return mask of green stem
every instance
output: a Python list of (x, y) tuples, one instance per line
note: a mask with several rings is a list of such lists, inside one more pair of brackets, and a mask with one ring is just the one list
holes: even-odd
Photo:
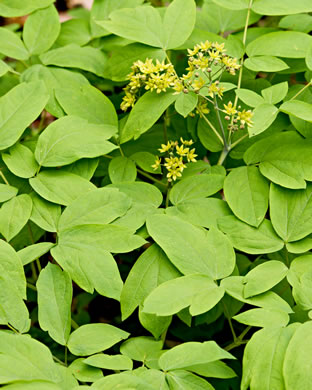
[(221, 153), (219, 159), (217, 163), (217, 165), (222, 165), (226, 158), (230, 150), (231, 149), (225, 148), (224, 148)]
[(201, 116), (206, 122), (209, 126), (214, 132), (215, 134), (221, 142), (223, 146), (224, 144), (224, 142), (222, 137), (216, 129), (204, 114), (200, 111)]
[(9, 185), (9, 183), (2, 171), (0, 169), (0, 176), (3, 180), (6, 185)]
[(65, 366), (67, 366), (68, 353), (68, 349), (66, 345), (65, 347), (65, 352), (64, 356), (65, 354), (64, 358)]
[[(243, 42), (244, 48), (246, 45), (247, 33), (248, 29), (249, 21), (253, 0), (250, 0), (249, 3), (247, 13), (246, 20), (244, 28), (243, 38)], [(238, 91), (241, 87), (243, 71), (244, 55), (243, 55), (240, 60), (240, 63), (241, 67), (240, 67), (238, 80), (237, 89)], [(234, 107), (236, 107), (238, 102), (238, 95), (236, 94), (234, 102)], [(232, 117), (231, 125), (233, 122), (234, 117)]]
[(37, 290), (36, 286), (28, 282), (27, 283), (27, 287), (33, 290), (33, 291), (37, 291)]
[(44, 110), (41, 115), (40, 122), (38, 128), (38, 132), (39, 134), (42, 130), (44, 126), (46, 117), (46, 111)]
[(300, 91), (297, 91), (299, 92), (295, 94), (290, 100), (291, 101), (295, 99), (305, 90), (310, 86), (311, 86), (311, 81), (303, 87)]
[(169, 181), (168, 186), (168, 188), (166, 196), (165, 204), (165, 208), (168, 208), (169, 204), (169, 199), (171, 187), (171, 183)]
[(249, 326), (244, 329), (244, 331), (234, 340), (235, 341), (224, 348), (227, 351), (229, 351), (243, 344), (245, 344), (249, 341), (247, 340), (243, 340), (244, 337), (251, 328), (251, 326)]
[(71, 321), (71, 325), (73, 329), (78, 329), (79, 327), (79, 326), (72, 318)]
[(222, 134), (224, 147), (227, 151), (228, 147), (227, 143), (224, 129), (220, 114), (216, 95), (214, 95), (214, 105), (217, 116), (218, 121)]
[(58, 358), (56, 356), (52, 355), (54, 361), (55, 361), (60, 364), (64, 366), (66, 366), (65, 363)]
[(141, 175), (146, 177), (147, 178), (148, 178), (156, 183), (157, 183), (162, 186), (167, 188), (167, 184), (166, 184), (159, 180), (155, 178), (149, 174), (145, 172), (138, 168), (137, 169), (137, 170)]
[(248, 133), (246, 134), (237, 140), (232, 144), (230, 149), (234, 149), (233, 148), (247, 137), (248, 137)]
[(10, 328), (14, 333), (19, 334), (19, 332), (12, 326), (8, 323), (7, 325), (9, 329)]

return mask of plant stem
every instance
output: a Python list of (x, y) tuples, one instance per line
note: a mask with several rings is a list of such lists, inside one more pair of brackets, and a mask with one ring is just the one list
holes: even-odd
[(2, 171), (1, 169), (0, 171), (0, 176), (3, 180), (6, 185), (9, 185), (9, 183)]
[(231, 149), (225, 148), (224, 148), (221, 153), (217, 163), (217, 165), (222, 165), (228, 154), (230, 150)]
[(247, 340), (243, 340), (244, 337), (251, 328), (251, 326), (247, 326), (242, 333), (238, 336), (235, 341), (224, 348), (227, 351), (229, 351), (243, 344), (245, 344), (249, 341)]
[(305, 85), (302, 89), (295, 94), (290, 100), (291, 101), (295, 99), (305, 90), (310, 86), (311, 86), (311, 80), (309, 83)]
[(215, 134), (221, 142), (222, 144), (223, 146), (224, 144), (224, 143), (223, 139), (219, 133), (216, 129), (204, 114), (200, 111), (201, 116), (206, 122), (214, 132)]
[(71, 321), (71, 325), (73, 329), (78, 329), (79, 327), (79, 326), (72, 318)]
[(159, 180), (155, 178), (149, 174), (145, 172), (138, 168), (137, 169), (137, 170), (141, 175), (146, 177), (147, 178), (148, 178), (156, 183), (158, 183), (158, 184), (163, 186), (167, 188), (167, 184), (166, 184)]
[(67, 366), (68, 351), (68, 349), (66, 345), (65, 347), (65, 352), (64, 356), (65, 354), (64, 359), (65, 365)]
[(27, 287), (33, 290), (33, 291), (37, 291), (37, 290), (36, 286), (28, 282), (27, 283)]
[(224, 147), (227, 151), (228, 147), (227, 143), (224, 129), (223, 125), (219, 111), (219, 109), (216, 96), (214, 94), (214, 105), (217, 116), (218, 121), (222, 134)]
[(233, 148), (247, 137), (248, 137), (248, 133), (246, 134), (237, 140), (231, 145), (231, 149), (233, 149)]
[(168, 188), (166, 196), (165, 204), (165, 208), (168, 208), (169, 204), (169, 199), (171, 187), (171, 183), (169, 181), (168, 186)]
[(14, 333), (19, 334), (19, 332), (12, 326), (8, 323), (7, 325), (9, 329), (10, 328)]
[(52, 355), (53, 359), (54, 360), (58, 363), (64, 366), (66, 366), (64, 362), (57, 358), (56, 356)]
[[(243, 41), (244, 49), (246, 45), (247, 33), (248, 29), (249, 21), (253, 0), (250, 0), (249, 2), (246, 19), (245, 26), (244, 25)], [(240, 60), (240, 63), (241, 67), (240, 67), (238, 80), (237, 89), (238, 91), (241, 87), (243, 71), (244, 55), (243, 55)], [(234, 107), (236, 107), (238, 102), (238, 95), (236, 94), (234, 102)], [(232, 117), (231, 125), (233, 122), (234, 117)]]

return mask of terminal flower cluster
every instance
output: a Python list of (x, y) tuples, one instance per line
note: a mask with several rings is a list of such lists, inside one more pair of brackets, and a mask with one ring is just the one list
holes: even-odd
[(169, 88), (173, 86), (177, 78), (175, 70), (171, 63), (167, 64), (163, 61), (156, 60), (156, 64), (154, 64), (152, 59), (146, 59), (145, 63), (141, 61), (136, 61), (131, 68), (132, 72), (128, 76), (129, 83), (124, 89), (125, 93), (121, 105), (121, 110), (126, 111), (129, 107), (133, 107), (137, 99), (138, 94), (141, 88), (152, 91), (156, 91), (157, 93), (164, 92)]
[(238, 130), (238, 123), (240, 128), (240, 129), (244, 129), (246, 124), (248, 125), (246, 126), (252, 127), (253, 122), (252, 121), (253, 112), (250, 110), (244, 110), (246, 109), (241, 110), (241, 106), (235, 107), (231, 101), (227, 104), (228, 105), (224, 104), (224, 110), (221, 110), (226, 114), (225, 119), (229, 121), (231, 120), (231, 122), (228, 126), (229, 131), (234, 131)]
[(166, 144), (162, 144), (160, 149), (157, 149), (162, 153), (166, 153), (168, 157), (156, 157), (156, 161), (152, 166), (156, 171), (161, 165), (165, 167), (168, 172), (166, 176), (168, 180), (168, 182), (175, 181), (182, 176), (183, 169), (187, 168), (186, 162), (196, 162), (197, 153), (195, 155), (195, 148), (191, 149), (190, 147), (193, 143), (192, 139), (188, 141), (181, 138), (181, 144), (177, 141), (170, 141)]

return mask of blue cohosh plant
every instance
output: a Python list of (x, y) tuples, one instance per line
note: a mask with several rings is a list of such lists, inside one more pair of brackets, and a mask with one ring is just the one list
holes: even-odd
[(180, 0), (166, 1), (122, 0), (94, 0), (91, 10), (77, 8), (68, 12), (72, 19), (61, 23), (53, 0), (1, 0), (0, 13), (0, 205), (0, 385), (6, 390), (108, 390), (112, 389), (159, 390), (310, 390), (312, 386), (311, 362), (312, 348), (312, 51), (312, 3), (306, 0)]

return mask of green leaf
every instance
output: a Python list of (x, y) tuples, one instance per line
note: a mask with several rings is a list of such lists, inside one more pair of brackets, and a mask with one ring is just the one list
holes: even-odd
[(0, 210), (0, 231), (3, 236), (9, 241), (17, 235), (25, 225), (29, 219), (31, 214), (32, 208), (32, 201), (28, 194), (22, 194), (11, 199), (3, 204)]
[(155, 170), (152, 166), (155, 163), (156, 157), (155, 155), (148, 152), (141, 151), (143, 152), (139, 152), (132, 154), (130, 158), (135, 162), (137, 166), (138, 166), (145, 171), (148, 172), (155, 174), (161, 173), (161, 167)]
[(30, 220), (43, 229), (49, 232), (57, 232), (57, 227), (58, 221), (61, 215), (61, 206), (56, 204), (51, 203), (42, 198), (34, 192), (30, 194), (33, 203), (32, 212), (30, 218)]
[(265, 218), (258, 228), (253, 227), (239, 220), (233, 216), (227, 216), (219, 219), (218, 224), (219, 228), (225, 233), (234, 247), (235, 248), (250, 254), (258, 254), (275, 252), (283, 248), (284, 243), (276, 234), (273, 229), (271, 222), (266, 219)]
[(62, 88), (57, 88), (55, 92), (57, 99), (64, 110), (69, 115), (73, 115), (87, 120), (89, 123), (105, 125), (117, 126), (118, 120), (116, 112), (113, 104), (103, 93), (93, 86), (85, 84), (82, 85), (77, 83), (69, 88), (64, 89), (64, 85)]
[(312, 104), (297, 100), (291, 100), (293, 101), (288, 101), (284, 103), (280, 106), (280, 111), (284, 112), (288, 114), (304, 120), (310, 122), (312, 122)]
[(299, 0), (295, 2), (291, 0), (274, 0), (274, 2), (267, 0), (256, 0), (252, 6), (252, 10), (257, 13), (264, 15), (280, 15), (295, 14), (303, 12), (312, 12), (312, 8), (311, 4), (309, 0)]
[(0, 335), (1, 344), (0, 342), (0, 368), (1, 372), (0, 379), (0, 383), (6, 383), (21, 380), (25, 380), (29, 381), (36, 380), (43, 380), (56, 383), (61, 379), (58, 367), (53, 361), (51, 352), (45, 345), (27, 335), (18, 335), (1, 330)]
[(187, 371), (181, 370), (173, 370), (166, 373), (166, 377), (170, 386), (170, 390), (186, 390), (190, 389), (197, 390), (213, 390), (214, 388), (205, 380)]
[(88, 20), (80, 19), (72, 19), (62, 22), (60, 32), (55, 43), (58, 46), (65, 46), (72, 43), (82, 46), (86, 45), (91, 39), (91, 35), (90, 28)]
[(21, 144), (16, 144), (8, 150), (8, 153), (2, 153), (2, 157), (3, 161), (11, 172), (15, 175), (24, 178), (29, 178), (34, 176), (38, 169), (38, 165), (32, 152), (29, 148)]
[(282, 311), (275, 310), (269, 309), (258, 308), (256, 309), (252, 309), (239, 314), (232, 318), (237, 321), (246, 325), (258, 327), (265, 327), (263, 328), (272, 327), (284, 327), (288, 324), (289, 320), (289, 315)]
[(18, 36), (18, 35), (6, 28), (2, 27), (0, 27), (0, 53), (4, 54), (6, 56), (11, 57), (15, 59), (22, 60), (27, 60), (29, 56), (29, 54), (22, 41)]
[(132, 360), (127, 356), (123, 355), (110, 355), (104, 354), (100, 353), (102, 354), (96, 354), (89, 357), (83, 360), (84, 363), (90, 366), (109, 370), (132, 370), (133, 364)]
[(67, 206), (79, 196), (96, 188), (91, 182), (77, 175), (68, 172), (52, 170), (50, 171), (44, 171), (39, 173), (35, 178), (31, 178), (29, 182), (33, 189), (41, 196), (45, 199), (51, 202)]
[(106, 65), (107, 58), (105, 54), (100, 50), (89, 46), (81, 47), (76, 44), (69, 44), (69, 45), (51, 50), (45, 53), (40, 55), (40, 59), (44, 65), (54, 65), (62, 67), (76, 68), (91, 72), (100, 77), (104, 77), (104, 69)]
[(3, 387), (3, 389), (8, 390), (61, 390), (61, 389), (57, 384), (50, 382), (33, 380), (31, 382), (19, 381), (9, 385)]
[(236, 373), (229, 367), (224, 363), (221, 361), (215, 361), (213, 362), (212, 362), (185, 367), (185, 369), (193, 372), (202, 376), (209, 377), (218, 378), (222, 378), (226, 379), (235, 377)]
[(198, 95), (193, 92), (189, 92), (185, 93), (181, 92), (183, 93), (178, 94), (175, 104), (175, 108), (177, 112), (185, 118), (194, 110), (198, 102)]
[(278, 58), (273, 56), (254, 56), (256, 57), (251, 57), (247, 58), (244, 62), (244, 65), (247, 69), (258, 72), (262, 71), (263, 72), (276, 72), (284, 70), (289, 69), (289, 67), (285, 62)]
[(22, 83), (13, 88), (6, 94), (0, 98), (0, 139), (0, 150), (6, 149), (16, 143), (23, 133), (27, 126), (28, 126), (40, 115), (48, 100), (47, 92), (43, 82), (33, 82), (29, 83)]
[(87, 356), (107, 349), (116, 344), (122, 340), (127, 338), (130, 334), (118, 328), (108, 324), (98, 323), (90, 324), (83, 325), (70, 334), (68, 343), (68, 347), (71, 353), (77, 356)]
[(309, 70), (312, 70), (312, 44), (311, 42), (307, 52), (306, 60), (306, 64)]
[(278, 25), (280, 28), (303, 32), (308, 33), (311, 31), (312, 27), (312, 16), (308, 14), (302, 13), (298, 14), (296, 14), (284, 16), (280, 21)]
[(90, 159), (86, 158), (85, 159), (81, 159), (71, 164), (62, 167), (61, 170), (64, 171), (73, 173), (84, 178), (88, 180), (90, 180), (94, 177), (95, 172), (99, 165), (99, 158), (94, 158)]
[(292, 261), (289, 272), (287, 276), (288, 281), (292, 287), (292, 293), (295, 300), (301, 309), (306, 310), (310, 310), (312, 306), (311, 293), (311, 277), (312, 273), (311, 262), (311, 256), (308, 254), (296, 258)]
[(248, 298), (252, 296), (257, 295), (269, 290), (277, 284), (287, 275), (288, 269), (282, 262), (274, 260), (269, 260), (257, 266), (250, 271), (245, 275), (243, 280), (244, 286), (243, 295), (244, 293), (244, 298)]
[[(150, 235), (164, 251), (172, 263), (185, 275), (198, 273), (212, 277), (214, 279), (220, 279), (229, 275), (233, 272), (235, 264), (235, 255), (232, 246), (226, 237), (217, 229), (213, 228), (208, 232), (178, 218), (165, 215), (154, 215), (147, 218), (147, 228)], [(214, 260), (218, 257), (218, 263)]]
[(144, 299), (148, 296), (149, 293), (159, 285), (180, 275), (178, 271), (172, 266), (164, 252), (155, 244), (153, 244), (139, 257), (131, 269), (126, 280), (122, 290), (120, 302), (121, 302), (121, 311), (123, 320), (127, 319), (139, 305), (143, 303)]
[(268, 88), (262, 90), (261, 93), (266, 103), (272, 104), (276, 104), (278, 103), (286, 97), (288, 90), (288, 82), (281, 82), (283, 83), (276, 84)]
[(108, 77), (114, 81), (123, 81), (127, 80), (127, 76), (129, 75), (129, 71), (134, 62), (140, 60), (144, 62), (147, 58), (162, 61), (165, 59), (165, 51), (161, 49), (151, 47), (138, 43), (128, 44), (126, 47), (119, 48), (113, 51), (112, 56), (108, 59), (105, 71)]
[(267, 181), (260, 173), (257, 167), (251, 166), (253, 167), (244, 167), (234, 168), (225, 179), (224, 186), (224, 195), (231, 209), (236, 216), (243, 221), (253, 226), (258, 227), (264, 219), (268, 207), (269, 193), (269, 186)]
[(277, 294), (271, 291), (267, 291), (261, 294), (248, 298), (244, 297), (244, 276), (231, 276), (226, 278), (221, 281), (221, 285), (225, 290), (226, 293), (238, 301), (246, 303), (250, 305), (257, 306), (267, 309), (271, 309), (285, 312), (286, 313), (294, 313), (288, 303)]
[(245, 349), (243, 361), (243, 375), (241, 387), (242, 390), (247, 390), (249, 387), (254, 390), (285, 389), (283, 374), (283, 365), (285, 353), (289, 343), (296, 329), (300, 325), (296, 324), (293, 324), (285, 328), (283, 327), (265, 328), (256, 332), (248, 343)]
[(0, 202), (5, 202), (11, 199), (18, 194), (18, 189), (17, 188), (6, 184), (1, 184), (0, 182)]
[(107, 224), (113, 221), (117, 218), (125, 214), (131, 204), (131, 199), (123, 193), (118, 191), (117, 189), (104, 187), (105, 188), (99, 188), (82, 195), (72, 202), (63, 212), (58, 223), (58, 230), (61, 231), (81, 225), (90, 224)]
[(8, 73), (11, 69), (4, 61), (0, 60), (0, 77), (1, 77)]
[(45, 254), (55, 245), (54, 243), (46, 242), (41, 242), (36, 244), (30, 245), (18, 251), (18, 255), (22, 262), (23, 266), (24, 266), (39, 258)]
[(290, 243), (286, 243), (286, 248), (288, 251), (288, 252), (296, 254), (304, 253), (312, 249), (312, 240), (309, 236), (299, 241), (298, 241)]
[(160, 15), (154, 7), (148, 6), (140, 6), (135, 8), (126, 8), (114, 11), (110, 13), (108, 21), (97, 21), (98, 25), (106, 29), (113, 34), (138, 42), (146, 44), (150, 46), (159, 47), (163, 47), (164, 37), (162, 20)]
[(60, 105), (56, 99), (55, 94), (55, 90), (59, 88), (63, 88), (65, 84), (69, 90), (79, 85), (79, 89), (83, 84), (88, 84), (88, 80), (81, 74), (77, 72), (71, 71), (66, 69), (51, 67), (47, 67), (43, 65), (38, 64), (32, 66), (22, 73), (21, 80), (26, 82), (33, 81), (42, 80), (46, 87), (50, 97), (45, 107), (47, 111), (56, 117), (60, 117), (64, 115), (64, 112)]
[(103, 373), (99, 368), (93, 367), (89, 365), (84, 362), (86, 359), (80, 358), (79, 359), (75, 359), (71, 364), (68, 369), (70, 370), (76, 379), (82, 382), (95, 382), (100, 379), (103, 378)]
[(24, 0), (2, 0), (0, 7), (0, 15), (4, 17), (17, 17), (32, 13), (34, 10), (44, 8), (48, 6), (53, 3), (53, 0), (27, 0), (26, 4)]
[(194, 0), (174, 0), (168, 7), (166, 10), (163, 21), (164, 36), (163, 43), (164, 50), (168, 50), (176, 48), (180, 46), (188, 39), (192, 32), (194, 28), (196, 19), (196, 4)]
[(259, 105), (264, 103), (264, 99), (259, 95), (255, 92), (247, 89), (242, 89), (236, 89), (235, 92), (239, 99), (246, 104), (251, 107), (255, 107)]
[(0, 302), (1, 324), (7, 324), (9, 323), (21, 332), (28, 332), (30, 325), (30, 323), (28, 311), (23, 301), (26, 297), (26, 281), (21, 260), (14, 250), (9, 244), (2, 240), (0, 240), (0, 249), (1, 265), (0, 270), (2, 275), (6, 276), (0, 279)]
[(249, 4), (249, 0), (237, 0), (234, 2), (230, 0), (213, 0), (214, 3), (222, 7), (227, 8), (233, 10), (238, 10), (247, 9)]
[(122, 390), (157, 390), (160, 388), (154, 386), (155, 383), (153, 381), (153, 385), (147, 382), (146, 380), (136, 375), (136, 372), (125, 372), (123, 373), (115, 374), (106, 376), (92, 385), (92, 390), (103, 390), (101, 389), (109, 390), (113, 390), (119, 387)]
[(170, 280), (162, 284), (152, 291), (145, 300), (144, 303), (143, 312), (155, 314), (158, 316), (167, 316), (175, 314), (185, 308), (190, 306), (189, 312), (193, 316), (198, 315), (206, 312), (213, 308), (222, 298), (224, 294), (224, 289), (219, 287), (210, 277), (203, 275), (198, 275), (189, 275)]
[(108, 171), (111, 182), (114, 184), (122, 182), (133, 182), (136, 180), (137, 172), (136, 167), (134, 163), (130, 158), (122, 156), (119, 156), (112, 159), (109, 164)]
[(283, 366), (283, 373), (286, 389), (298, 390), (301, 389), (310, 389), (312, 382), (311, 372), (306, 369), (309, 365), (309, 358), (311, 354), (312, 346), (312, 340), (311, 336), (312, 322), (309, 321), (298, 326), (289, 343), (285, 354), (285, 358)]
[(159, 360), (159, 365), (161, 369), (165, 371), (184, 368), (188, 366), (207, 363), (223, 359), (231, 359), (235, 358), (232, 355), (221, 348), (213, 341), (207, 341), (202, 343), (198, 342), (186, 342), (180, 345), (174, 347), (162, 354)]
[(120, 0), (117, 2), (113, 0), (105, 0), (107, 1), (99, 0), (94, 0), (92, 5), (90, 14), (91, 18), (91, 25), (92, 37), (95, 38), (103, 36), (109, 35), (109, 32), (105, 29), (99, 26), (97, 23), (98, 20), (107, 20), (111, 13), (116, 10), (121, 8), (134, 8), (142, 4), (144, 0)]
[(176, 206), (167, 208), (166, 213), (167, 215), (174, 216), (187, 221), (197, 226), (201, 226), (206, 228), (217, 227), (217, 222), (218, 218), (228, 215), (231, 215), (231, 211), (226, 202), (220, 199), (212, 198), (205, 198), (201, 199), (197, 199), (186, 201), (180, 203)]
[(185, 201), (196, 199), (204, 198), (212, 195), (222, 189), (224, 180), (224, 176), (221, 174), (206, 174), (196, 175), (183, 179), (174, 185), (170, 192), (170, 200), (175, 206)]
[[(58, 245), (51, 250), (52, 255), (62, 267), (81, 288), (91, 293), (95, 289), (102, 295), (110, 297), (119, 300), (122, 287), (122, 283), (116, 262), (109, 252), (122, 253), (129, 252), (143, 245), (146, 241), (139, 236), (133, 235), (129, 229), (113, 225), (95, 225), (82, 225), (62, 231), (59, 235)], [(89, 261), (91, 255), (92, 262)]]
[(126, 123), (121, 133), (120, 142), (124, 143), (128, 141), (133, 138), (136, 139), (142, 134), (149, 130), (160, 117), (163, 113), (176, 99), (176, 95), (173, 95), (172, 91), (165, 92), (158, 94), (154, 91), (155, 92), (147, 92), (140, 98), (131, 111)]
[(158, 360), (159, 355), (162, 348), (162, 340), (157, 341), (150, 337), (143, 336), (141, 337), (134, 337), (127, 340), (121, 344), (120, 351), (123, 355), (127, 356), (133, 360), (140, 361), (146, 363), (151, 360), (154, 359)]
[(308, 184), (306, 189), (302, 190), (291, 190), (283, 188), (272, 183), (270, 191), (270, 214), (272, 223), (275, 230), (284, 241), (290, 242), (299, 240), (312, 233), (312, 185)]
[(306, 34), (301, 32), (287, 31), (280, 31), (278, 32), (273, 32), (265, 34), (254, 40), (248, 44), (246, 50), (249, 57), (253, 57), (259, 55), (274, 56), (290, 58), (306, 58), (307, 50), (312, 40), (312, 37)]
[(263, 103), (256, 107), (254, 111), (252, 119), (253, 123), (254, 124), (250, 127), (248, 129), (250, 136), (251, 137), (259, 134), (266, 130), (274, 121), (276, 118), (278, 113), (278, 109), (272, 104), (267, 103)]
[(142, 312), (142, 307), (140, 307), (139, 312), (139, 320), (142, 326), (147, 330), (153, 335), (156, 340), (160, 339), (161, 335), (168, 330), (172, 320), (172, 316), (165, 316), (161, 317), (153, 314), (149, 314), (144, 312)]
[(71, 326), (71, 308), (73, 291), (72, 290), (72, 282), (67, 273), (61, 270), (61, 268), (54, 264), (48, 263), (48, 265), (41, 271), (38, 279), (36, 285), (38, 293), (38, 302), (39, 322), (40, 328), (48, 332), (51, 338), (61, 345), (66, 345), (70, 334)]
[[(36, 146), (35, 155), (36, 159), (41, 166), (51, 167), (55, 167), (72, 163), (82, 158), (94, 158), (109, 153), (118, 147), (107, 140), (115, 134), (117, 129), (113, 126), (109, 125), (102, 125), (92, 124), (87, 121), (75, 116), (66, 116), (51, 123), (40, 135)], [(86, 138), (86, 132), (88, 135)]]
[(37, 10), (28, 17), (25, 23), (23, 31), (23, 39), (28, 50), (31, 55), (38, 55), (48, 50), (53, 44), (56, 40), (59, 34), (60, 30), (60, 25), (59, 16), (57, 11), (54, 5), (50, 5), (50, 6), (41, 10)]

